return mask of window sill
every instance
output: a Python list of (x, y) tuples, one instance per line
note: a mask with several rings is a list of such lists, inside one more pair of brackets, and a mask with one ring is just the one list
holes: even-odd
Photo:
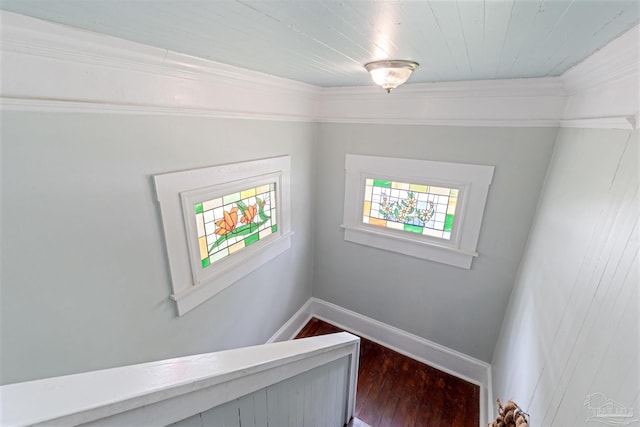
[(344, 239), (347, 241), (400, 253), (414, 257), (433, 261), (467, 269), (471, 268), (472, 261), (474, 257), (479, 256), (477, 252), (438, 244), (430, 241), (418, 241), (412, 238), (406, 237), (399, 233), (390, 234), (385, 232), (378, 231), (372, 227), (352, 225), (340, 225), (344, 230)]
[(290, 248), (291, 244), (291, 236), (295, 233), (291, 232), (261, 246), (263, 247), (253, 253), (247, 249), (243, 256), (235, 259), (224, 270), (219, 272), (215, 281), (206, 282), (196, 286), (189, 287), (180, 292), (170, 295), (171, 299), (176, 302), (177, 308), (179, 313), (186, 313), (200, 304), (223, 290), (247, 274), (246, 270), (239, 267), (248, 260), (255, 266), (260, 266), (273, 259)]

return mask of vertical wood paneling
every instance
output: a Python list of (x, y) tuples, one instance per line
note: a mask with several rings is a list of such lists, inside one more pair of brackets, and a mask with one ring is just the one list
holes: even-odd
[[(305, 383), (310, 381), (313, 382), (313, 378), (309, 373), (305, 373), (291, 380), (289, 384), (285, 387), (286, 393), (285, 400), (287, 404), (286, 410), (288, 417), (288, 425), (292, 426), (295, 425), (304, 425), (303, 419), (304, 401), (304, 397), (303, 388)], [(321, 369), (316, 375), (324, 376), (324, 369)]]
[(181, 427), (264, 427), (268, 426), (285, 427), (313, 427), (317, 426), (328, 427), (342, 427), (346, 420), (346, 411), (349, 357), (344, 357), (265, 388), (171, 425)]
[(314, 393), (316, 397), (316, 401), (320, 404), (315, 407), (316, 420), (320, 420), (320, 424), (327, 425), (327, 411), (324, 411), (320, 408), (327, 408), (329, 404), (329, 395), (332, 389), (329, 385), (327, 376), (328, 372), (326, 368), (325, 368), (318, 379), (318, 381), (314, 382)]
[(315, 385), (311, 382), (307, 382), (303, 385), (304, 403), (305, 401), (304, 410), (304, 423), (309, 424), (311, 423), (315, 415), (314, 413), (316, 397), (315, 392)]
[[(601, 369), (610, 372), (619, 370), (627, 374), (639, 372), (628, 363), (634, 358), (638, 348), (637, 323), (637, 297), (634, 304), (628, 305), (637, 287), (638, 256), (638, 170), (637, 166), (638, 146), (633, 140), (629, 139), (613, 176), (600, 216), (604, 225), (598, 239), (602, 248), (589, 277), (585, 279), (591, 281), (593, 291), (581, 299), (573, 298), (579, 306), (586, 306), (583, 316), (571, 325), (571, 330), (578, 337), (570, 340), (573, 346), (544, 419), (551, 425), (563, 426), (572, 421), (576, 413), (568, 410), (570, 402), (564, 397), (584, 395), (597, 391), (603, 392), (613, 399), (622, 399), (607, 381), (595, 383), (590, 380), (596, 370)], [(636, 337), (622, 340), (623, 346), (615, 357), (603, 361), (608, 347), (618, 345), (609, 341), (611, 333), (621, 326), (628, 332), (636, 330)], [(621, 322), (625, 312), (635, 312), (636, 322)], [(634, 397), (628, 395), (626, 405), (630, 404)], [(611, 363), (615, 360), (615, 369), (602, 362)], [(630, 275), (636, 280), (630, 283), (626, 280)], [(581, 297), (586, 292), (580, 292)]]
[(582, 425), (591, 413), (582, 405), (589, 394), (599, 392), (626, 407), (638, 411), (639, 378), (638, 355), (640, 346), (638, 284), (639, 280), (638, 169), (638, 131), (562, 130), (559, 136), (528, 245), (493, 359), (494, 393), (501, 398), (513, 398), (530, 412), (535, 425), (554, 426)]
[(271, 386), (266, 389), (266, 393), (267, 419), (270, 424), (286, 426), (285, 421), (285, 417), (282, 406), (283, 400), (281, 391), (282, 383), (278, 383)]
[[(592, 322), (597, 319), (601, 321), (599, 313), (601, 301), (597, 299), (600, 288), (609, 289), (616, 285), (606, 274), (607, 270), (616, 266), (627, 243), (637, 217), (630, 216), (630, 206), (624, 207), (632, 202), (635, 189), (631, 186), (632, 195), (623, 202), (624, 187), (609, 185), (619, 171), (619, 162), (614, 162), (607, 172), (608, 176), (601, 187), (602, 193), (593, 193), (599, 197), (592, 199), (594, 214), (588, 215), (596, 221), (579, 273), (568, 297), (569, 299), (552, 345), (551, 365), (563, 368), (551, 376), (552, 370), (545, 370), (544, 375), (547, 382), (555, 388), (554, 394), (536, 394), (531, 403), (533, 409), (538, 405), (547, 412), (545, 417), (553, 419), (554, 407), (562, 398), (575, 365), (578, 354), (577, 350), (580, 346), (579, 340), (583, 330), (589, 330)], [(620, 159), (621, 153), (618, 149), (624, 149), (623, 140), (610, 150)], [(627, 212), (628, 219), (618, 215)]]
[(328, 414), (331, 416), (330, 425), (340, 425), (340, 422), (345, 419), (347, 399), (341, 398), (341, 396), (347, 396), (349, 372), (348, 364), (340, 364), (331, 373), (330, 384), (334, 384), (335, 388), (331, 391), (331, 395), (333, 398), (331, 405), (335, 410), (332, 414)]
[(203, 426), (212, 427), (240, 427), (239, 406), (238, 398), (220, 406), (211, 409), (201, 414)]
[(238, 402), (239, 406), (240, 425), (244, 427), (257, 427), (267, 424), (266, 409), (266, 389), (263, 389), (249, 395), (241, 397)]
[(256, 427), (255, 417), (256, 409), (254, 403), (254, 396), (259, 394), (260, 392), (264, 392), (264, 389), (259, 391), (243, 397), (238, 399), (238, 405), (239, 421), (241, 426), (246, 427)]
[(171, 424), (171, 426), (178, 427), (203, 427), (202, 419), (202, 415), (201, 414), (197, 414), (190, 417), (175, 423)]

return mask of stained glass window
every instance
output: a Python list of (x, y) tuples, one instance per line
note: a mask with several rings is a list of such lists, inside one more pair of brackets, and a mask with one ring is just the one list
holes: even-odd
[(276, 192), (275, 183), (271, 183), (228, 194), (195, 204), (194, 209), (200, 253), (201, 264), (203, 269), (228, 256), (272, 234), (277, 231), (276, 214)]
[(371, 225), (409, 232), (450, 240), (458, 198), (458, 189), (436, 186), (399, 182), (368, 178), (365, 182), (365, 193), (363, 211), (363, 222)]

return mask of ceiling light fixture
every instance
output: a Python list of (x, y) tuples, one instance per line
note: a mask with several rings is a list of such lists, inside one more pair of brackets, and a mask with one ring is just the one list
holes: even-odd
[(376, 61), (365, 64), (364, 66), (370, 74), (373, 81), (384, 89), (389, 93), (394, 89), (406, 82), (412, 73), (419, 65), (417, 62), (405, 60), (383, 60), (379, 61)]

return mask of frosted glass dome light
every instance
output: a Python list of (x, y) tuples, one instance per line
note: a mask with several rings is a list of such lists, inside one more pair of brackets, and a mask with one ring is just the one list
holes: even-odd
[(373, 81), (384, 89), (389, 93), (394, 89), (406, 82), (412, 73), (419, 65), (418, 63), (406, 60), (383, 60), (368, 63), (364, 65), (367, 70), (370, 74)]

